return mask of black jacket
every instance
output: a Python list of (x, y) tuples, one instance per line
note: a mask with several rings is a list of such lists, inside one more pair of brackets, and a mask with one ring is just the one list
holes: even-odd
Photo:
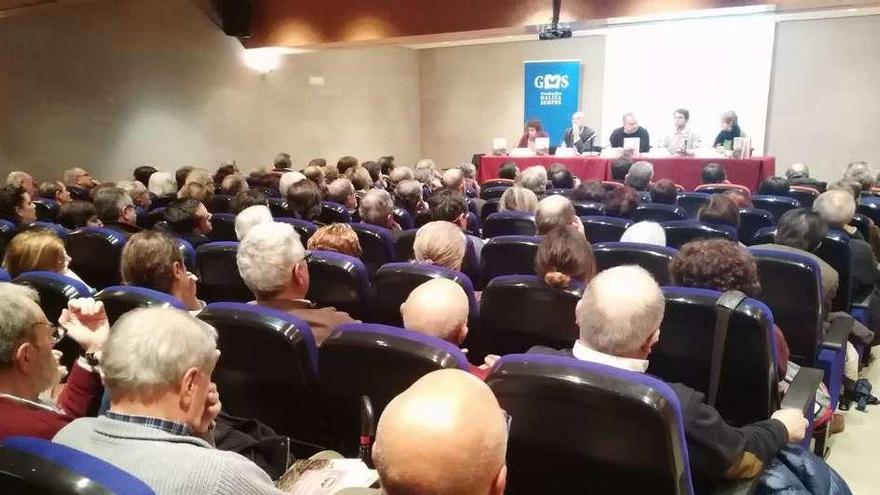
[(580, 133), (576, 140), (572, 139), (573, 130), (571, 127), (565, 131), (564, 138), (564, 142), (567, 147), (573, 147), (580, 153), (588, 152), (594, 150), (595, 131), (586, 126), (582, 128)]

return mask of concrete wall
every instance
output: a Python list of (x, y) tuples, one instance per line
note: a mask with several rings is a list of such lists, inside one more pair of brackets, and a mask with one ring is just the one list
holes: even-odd
[[(0, 20), (0, 174), (18, 168), (34, 171), (39, 179), (60, 178), (62, 169), (77, 163), (87, 167), (102, 181), (126, 178), (136, 164), (149, 163), (172, 168), (186, 164), (201, 164), (213, 169), (222, 160), (235, 158), (243, 169), (269, 164), (278, 151), (289, 151), (299, 166), (318, 155), (334, 161), (345, 153), (368, 159), (391, 153), (405, 162), (419, 159), (419, 64), (417, 52), (404, 48), (338, 50), (285, 56), (280, 69), (263, 76), (243, 65), (243, 47), (234, 39), (225, 36), (192, 0), (103, 0), (42, 9)], [(325, 86), (308, 86), (309, 75), (324, 76)]]

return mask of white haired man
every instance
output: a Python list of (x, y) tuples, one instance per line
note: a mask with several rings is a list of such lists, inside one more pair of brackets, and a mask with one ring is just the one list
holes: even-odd
[(515, 182), (515, 184), (530, 190), (539, 196), (543, 195), (546, 189), (547, 179), (547, 170), (542, 166), (536, 165), (527, 168), (520, 173)]
[(648, 190), (654, 175), (654, 167), (650, 162), (644, 161), (638, 161), (633, 163), (625, 177), (624, 182), (627, 185), (640, 192), (644, 192)]
[(93, 201), (97, 215), (105, 227), (115, 230), (127, 236), (134, 233), (140, 232), (142, 229), (137, 226), (137, 212), (131, 197), (126, 191), (118, 187), (106, 187), (97, 191)]
[(90, 201), (89, 191), (98, 184), (90, 175), (87, 171), (82, 168), (76, 167), (64, 171), (63, 178), (65, 184), (68, 188), (71, 194), (74, 199)]
[(253, 226), (247, 233), (239, 245), (237, 253), (237, 263), (242, 279), (256, 297), (255, 304), (285, 311), (300, 318), (308, 323), (315, 338), (316, 344), (320, 345), (336, 327), (342, 324), (356, 322), (348, 314), (331, 307), (320, 308), (305, 298), (310, 286), (310, 280), (307, 259), (308, 253), (304, 248), (298, 235), (290, 224), (271, 222)]
[(340, 204), (351, 210), (355, 210), (358, 205), (354, 187), (350, 180), (346, 178), (337, 178), (329, 184), (328, 183), (326, 200)]
[(394, 204), (391, 195), (383, 189), (370, 189), (361, 200), (358, 210), (361, 221), (368, 224), (374, 225), (388, 229), (394, 238), (398, 237), (402, 230), (399, 224), (395, 220), (393, 214)]
[(34, 199), (39, 197), (35, 179), (28, 173), (21, 171), (13, 171), (8, 174), (6, 181), (6, 185), (10, 185), (14, 187), (21, 187)]
[[(601, 272), (590, 282), (576, 308), (576, 320), (579, 327), (579, 338), (571, 349), (559, 351), (537, 347), (528, 352), (560, 354), (591, 362), (642, 373), (646, 372), (651, 348), (661, 339), (660, 326), (664, 315), (665, 301), (660, 288), (648, 272), (637, 266), (619, 266)], [(795, 443), (803, 439), (807, 423), (801, 411), (793, 409), (779, 409), (769, 419), (738, 428), (728, 425), (714, 408), (704, 403), (702, 394), (682, 384), (669, 383), (681, 403), (681, 409), (692, 472), (701, 480), (712, 481), (724, 478), (750, 478), (759, 474), (765, 465), (788, 443)]]
[(584, 113), (580, 111), (573, 113), (571, 119), (572, 127), (566, 130), (564, 134), (563, 143), (566, 147), (575, 148), (578, 153), (582, 153), (589, 152), (594, 150), (594, 141), (596, 136), (596, 132), (587, 126)]
[(553, 195), (545, 198), (538, 202), (535, 219), (537, 225), (538, 235), (545, 235), (555, 228), (567, 225), (573, 227), (584, 235), (584, 228), (583, 223), (577, 215), (575, 210), (570, 200), (564, 196), (558, 195)]
[[(102, 303), (89, 299), (72, 300), (62, 313), (57, 326), (49, 322), (37, 302), (37, 293), (29, 288), (8, 283), (0, 283), (0, 419), (0, 440), (12, 435), (22, 435), (50, 439), (62, 428), (76, 418), (89, 414), (90, 410), (97, 407), (103, 390), (100, 377), (94, 366), (96, 353), (100, 352), (109, 334), (109, 327)], [(59, 397), (53, 402), (41, 399), (43, 393), (57, 385), (63, 372), (59, 367), (58, 358), (60, 354), (52, 348), (66, 333), (83, 348), (86, 357), (80, 357), (72, 367), (67, 383)]]
[(235, 220), (234, 227), (237, 239), (241, 241), (252, 227), (260, 224), (273, 222), (273, 218), (268, 207), (264, 205), (255, 205), (246, 208), (236, 215)]
[(214, 420), (221, 410), (219, 395), (211, 377), (220, 353), (216, 346), (217, 334), (215, 329), (183, 311), (163, 308), (135, 309), (122, 316), (115, 325), (101, 355), (101, 365), (105, 383), (111, 397), (110, 409), (104, 416), (75, 420), (57, 433), (53, 441), (80, 450), (107, 461), (139, 478), (159, 494), (281, 494), (267, 474), (251, 461), (238, 454), (214, 449), (213, 442)]

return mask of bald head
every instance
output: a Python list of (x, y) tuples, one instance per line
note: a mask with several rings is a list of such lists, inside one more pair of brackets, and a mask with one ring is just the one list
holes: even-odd
[(442, 180), (445, 187), (449, 189), (463, 192), (464, 188), (464, 174), (462, 170), (458, 168), (452, 168), (447, 170), (443, 173)]
[(427, 374), (388, 404), (379, 421), (373, 457), (384, 492), (390, 495), (413, 494), (454, 495), (482, 495), (503, 493), (506, 475), (505, 456), (507, 438), (506, 421), (497, 401), (488, 386), (478, 379), (461, 370), (441, 370)]
[(552, 195), (543, 199), (538, 203), (535, 218), (538, 230), (538, 235), (545, 235), (555, 228), (568, 225), (573, 227), (583, 233), (583, 224), (577, 216), (574, 207), (569, 199), (561, 195)]
[(422, 284), (412, 291), (407, 299), (401, 306), (401, 313), (404, 327), (417, 332), (439, 338), (456, 345), (461, 345), (467, 333), (468, 298), (461, 286), (454, 281), (440, 278), (431, 280)]

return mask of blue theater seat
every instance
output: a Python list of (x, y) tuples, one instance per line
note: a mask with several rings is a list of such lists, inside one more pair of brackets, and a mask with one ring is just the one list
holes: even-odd
[(504, 211), (491, 214), (486, 219), (483, 229), (483, 237), (487, 239), (498, 236), (505, 235), (536, 235), (537, 231), (537, 227), (535, 223), (535, 215), (529, 212), (511, 211)]
[(603, 216), (584, 216), (580, 218), (584, 226), (585, 234), (590, 243), (609, 242), (618, 242), (628, 227), (634, 223), (630, 220), (615, 217)]
[(362, 250), (362, 254), (361, 259), (371, 275), (382, 265), (393, 262), (396, 258), (392, 236), (389, 230), (379, 226), (363, 223), (353, 223), (351, 225), (358, 237)]
[(27, 229), (40, 229), (52, 231), (54, 233), (62, 239), (68, 235), (72, 231), (61, 225), (46, 221), (35, 221), (28, 225)]
[(618, 243), (610, 242), (594, 244), (592, 247), (597, 264), (597, 272), (618, 266), (627, 265), (637, 265), (648, 271), (659, 285), (668, 285), (671, 281), (669, 270), (669, 264), (678, 251), (668, 247), (637, 243)]
[(745, 241), (752, 239), (758, 230), (774, 225), (774, 220), (773, 215), (769, 211), (755, 208), (743, 208), (739, 210), (740, 216), (740, 225), (738, 229), (738, 239)]
[(68, 254), (72, 259), (70, 269), (76, 273), (87, 283), (93, 287), (100, 289), (114, 285), (118, 285), (121, 281), (120, 268), (121, 253), (127, 239), (123, 234), (111, 229), (95, 227), (85, 227), (70, 233), (65, 239), (65, 247)]
[(761, 195), (752, 195), (752, 202), (755, 208), (766, 210), (770, 212), (774, 218), (774, 222), (778, 222), (779, 218), (786, 212), (790, 210), (800, 208), (801, 206), (798, 200), (787, 196)]
[(200, 278), (198, 285), (198, 297), (207, 302), (229, 301), (244, 302), (251, 301), (255, 298), (242, 279), (237, 264), (236, 257), (238, 246), (238, 242), (213, 242), (200, 245), (196, 251), (196, 261)]
[(370, 321), (386, 324), (400, 326), (402, 322), (400, 311), (400, 306), (414, 289), (423, 283), (436, 278), (445, 278), (454, 281), (463, 287), (469, 301), (469, 321), (475, 321), (479, 314), (479, 309), (477, 305), (472, 282), (465, 274), (444, 267), (417, 263), (389, 263), (381, 267), (374, 275), (371, 288), (372, 298), (372, 309), (373, 315)]
[(499, 236), (488, 240), (483, 247), (481, 254), (481, 260), (480, 271), (482, 278), (481, 286), (485, 286), (495, 277), (505, 275), (533, 275), (535, 271), (535, 258), (539, 246), (542, 241), (543, 237), (539, 236)]
[(144, 215), (138, 217), (138, 226), (145, 229), (151, 229), (160, 222), (164, 221), (165, 207), (155, 207), (154, 208)]
[(601, 216), (605, 214), (605, 205), (601, 203), (596, 202), (576, 201), (572, 201), (572, 204), (575, 210), (577, 216)]
[(480, 198), (484, 200), (499, 199), (503, 194), (511, 185), (497, 185), (499, 186), (485, 187), (482, 188), (480, 194)]
[(338, 203), (326, 201), (322, 201), (321, 204), (322, 209), (317, 221), (322, 224), (343, 223), (350, 223), (352, 220), (351, 215), (348, 210), (344, 205)]
[(95, 295), (95, 299), (103, 302), (111, 326), (120, 317), (132, 309), (149, 307), (172, 308), (186, 310), (185, 305), (175, 297), (165, 293), (146, 288), (134, 286), (119, 285), (105, 288)]
[(4, 269), (0, 268), (0, 282), (6, 282), (10, 281), (10, 275)]
[(305, 247), (309, 239), (316, 231), (318, 227), (313, 223), (307, 220), (287, 217), (278, 217), (273, 220), (280, 223), (286, 223), (292, 225), (298, 234), (303, 245)]
[(321, 307), (332, 306), (339, 310), (347, 312), (355, 318), (362, 319), (366, 313), (369, 300), (369, 278), (366, 268), (359, 259), (339, 253), (328, 251), (313, 251), (308, 261), (310, 285), (306, 298)]
[(634, 222), (645, 221), (662, 222), (679, 220), (683, 220), (687, 219), (687, 213), (685, 209), (675, 205), (662, 204), (658, 203), (643, 203), (638, 205), (632, 219)]
[(849, 223), (849, 225), (856, 227), (859, 232), (865, 240), (870, 239), (870, 218), (865, 215), (859, 213), (855, 213)]
[(497, 199), (486, 200), (480, 212), (480, 216), (482, 223), (486, 223), (485, 222), (488, 216), (499, 211), (499, 204), (501, 200)]
[(483, 189), (500, 186), (509, 187), (513, 186), (514, 181), (510, 179), (502, 179), (499, 178), (495, 179), (491, 179), (486, 181), (481, 184), (481, 190)]
[(37, 198), (33, 200), (35, 206), (37, 219), (44, 222), (55, 222), (60, 207), (56, 200), (44, 198)]
[(736, 234), (736, 230), (731, 227), (712, 225), (698, 221), (688, 220), (665, 222), (662, 225), (665, 231), (667, 242), (667, 246), (680, 249), (682, 245), (695, 240), (705, 239), (722, 238), (733, 241), (737, 239)]
[(233, 197), (228, 195), (222, 194), (216, 194), (213, 199), (209, 206), (212, 213), (230, 213), (231, 203)]
[(211, 218), (212, 230), (208, 235), (212, 242), (232, 242), (237, 241), (234, 225), (235, 223), (235, 215), (228, 213), (214, 213)]
[(820, 194), (818, 190), (810, 187), (799, 186), (791, 185), (789, 191), (789, 196), (797, 200), (803, 208), (812, 208), (815, 200), (818, 196)]
[(696, 219), (698, 215), (699, 209), (709, 203), (712, 195), (708, 193), (698, 192), (685, 192), (678, 194), (677, 205), (685, 210), (689, 219)]
[(275, 197), (268, 197), (268, 206), (270, 210), (271, 215), (275, 218), (280, 217), (288, 217), (290, 214), (287, 201), (283, 198)]
[(393, 215), (394, 219), (400, 226), (402, 230), (407, 230), (415, 228), (415, 222), (412, 216), (408, 211), (400, 207), (394, 207), (393, 211)]

